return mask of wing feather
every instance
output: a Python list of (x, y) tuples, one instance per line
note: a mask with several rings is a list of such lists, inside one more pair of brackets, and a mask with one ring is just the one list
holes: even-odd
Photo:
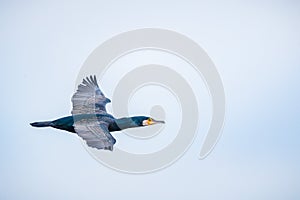
[(87, 119), (77, 120), (75, 122), (75, 130), (78, 135), (79, 136), (84, 140), (85, 140), (88, 146), (99, 149), (104, 149), (113, 150), (113, 146), (116, 142), (115, 138), (111, 135), (108, 129), (109, 124), (100, 120), (95, 116)]
[(78, 87), (77, 91), (75, 93), (72, 97), (72, 102), (73, 106), (72, 113), (73, 115), (82, 114), (100, 114), (105, 112), (106, 114), (106, 109), (105, 107), (107, 103), (111, 102), (110, 99), (106, 98), (105, 96), (100, 89), (97, 82), (96, 76), (89, 76), (91, 77), (86, 77)]

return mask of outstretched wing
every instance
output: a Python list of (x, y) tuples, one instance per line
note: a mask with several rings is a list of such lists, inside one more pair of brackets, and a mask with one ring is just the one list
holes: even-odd
[(73, 107), (72, 112), (73, 115), (82, 114), (100, 114), (105, 112), (106, 114), (106, 109), (105, 107), (107, 103), (111, 102), (110, 99), (106, 98), (100, 89), (97, 83), (96, 76), (89, 76), (91, 77), (86, 77), (83, 81), (78, 87), (77, 91), (75, 93), (72, 98)]
[(110, 133), (108, 129), (109, 123), (113, 122), (113, 117), (107, 113), (105, 107), (107, 103), (112, 102), (107, 98), (106, 98), (99, 88), (97, 83), (96, 76), (92, 76), (84, 78), (82, 84), (79, 85), (77, 90), (73, 96), (72, 99), (73, 106), (72, 113), (74, 121), (74, 128), (77, 134), (86, 141), (87, 145), (94, 148), (101, 149), (113, 150), (113, 146), (116, 141)]
[(108, 129), (109, 124), (105, 122), (100, 120), (95, 116), (86, 119), (76, 120), (75, 125), (75, 130), (80, 137), (84, 140), (86, 141), (87, 145), (94, 148), (101, 149), (113, 150), (113, 146), (116, 142), (115, 138), (111, 135)]

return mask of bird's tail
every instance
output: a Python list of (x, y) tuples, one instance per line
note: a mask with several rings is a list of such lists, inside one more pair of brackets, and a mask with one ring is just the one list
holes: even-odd
[(42, 122), (36, 122), (30, 123), (31, 126), (36, 127), (48, 127), (52, 125), (52, 121), (46, 121)]

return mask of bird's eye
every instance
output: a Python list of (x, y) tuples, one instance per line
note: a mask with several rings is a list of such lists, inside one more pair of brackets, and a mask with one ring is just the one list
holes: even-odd
[(151, 122), (152, 120), (152, 118), (150, 118), (147, 120)]

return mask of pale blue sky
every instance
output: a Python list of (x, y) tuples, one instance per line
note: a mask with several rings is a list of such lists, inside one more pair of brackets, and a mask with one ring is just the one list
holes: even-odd
[[(237, 1), (222, 2), (188, 1), (176, 4), (172, 1), (96, 1), (92, 2), (82, 1), (50, 1), (42, 3), (38, 1), (0, 1), (0, 42), (1, 90), (2, 98), (0, 107), (1, 111), (0, 170), (0, 199), (101, 199), (159, 199), (164, 198), (183, 199), (277, 199), (294, 200), (300, 198), (300, 159), (299, 86), (300, 58), (300, 3), (296, 1), (258, 1), (250, 3), (244, 3)], [(227, 101), (227, 114), (223, 134), (214, 151), (204, 160), (197, 160), (202, 136), (197, 137), (194, 143), (186, 154), (172, 166), (156, 173), (141, 175), (132, 175), (119, 173), (101, 165), (88, 154), (77, 137), (55, 129), (35, 129), (29, 126), (29, 122), (38, 120), (51, 119), (69, 114), (71, 109), (70, 98), (74, 90), (76, 77), (84, 60), (100, 44), (111, 37), (122, 32), (145, 27), (167, 28), (186, 35), (203, 47), (215, 63), (223, 80)]]

